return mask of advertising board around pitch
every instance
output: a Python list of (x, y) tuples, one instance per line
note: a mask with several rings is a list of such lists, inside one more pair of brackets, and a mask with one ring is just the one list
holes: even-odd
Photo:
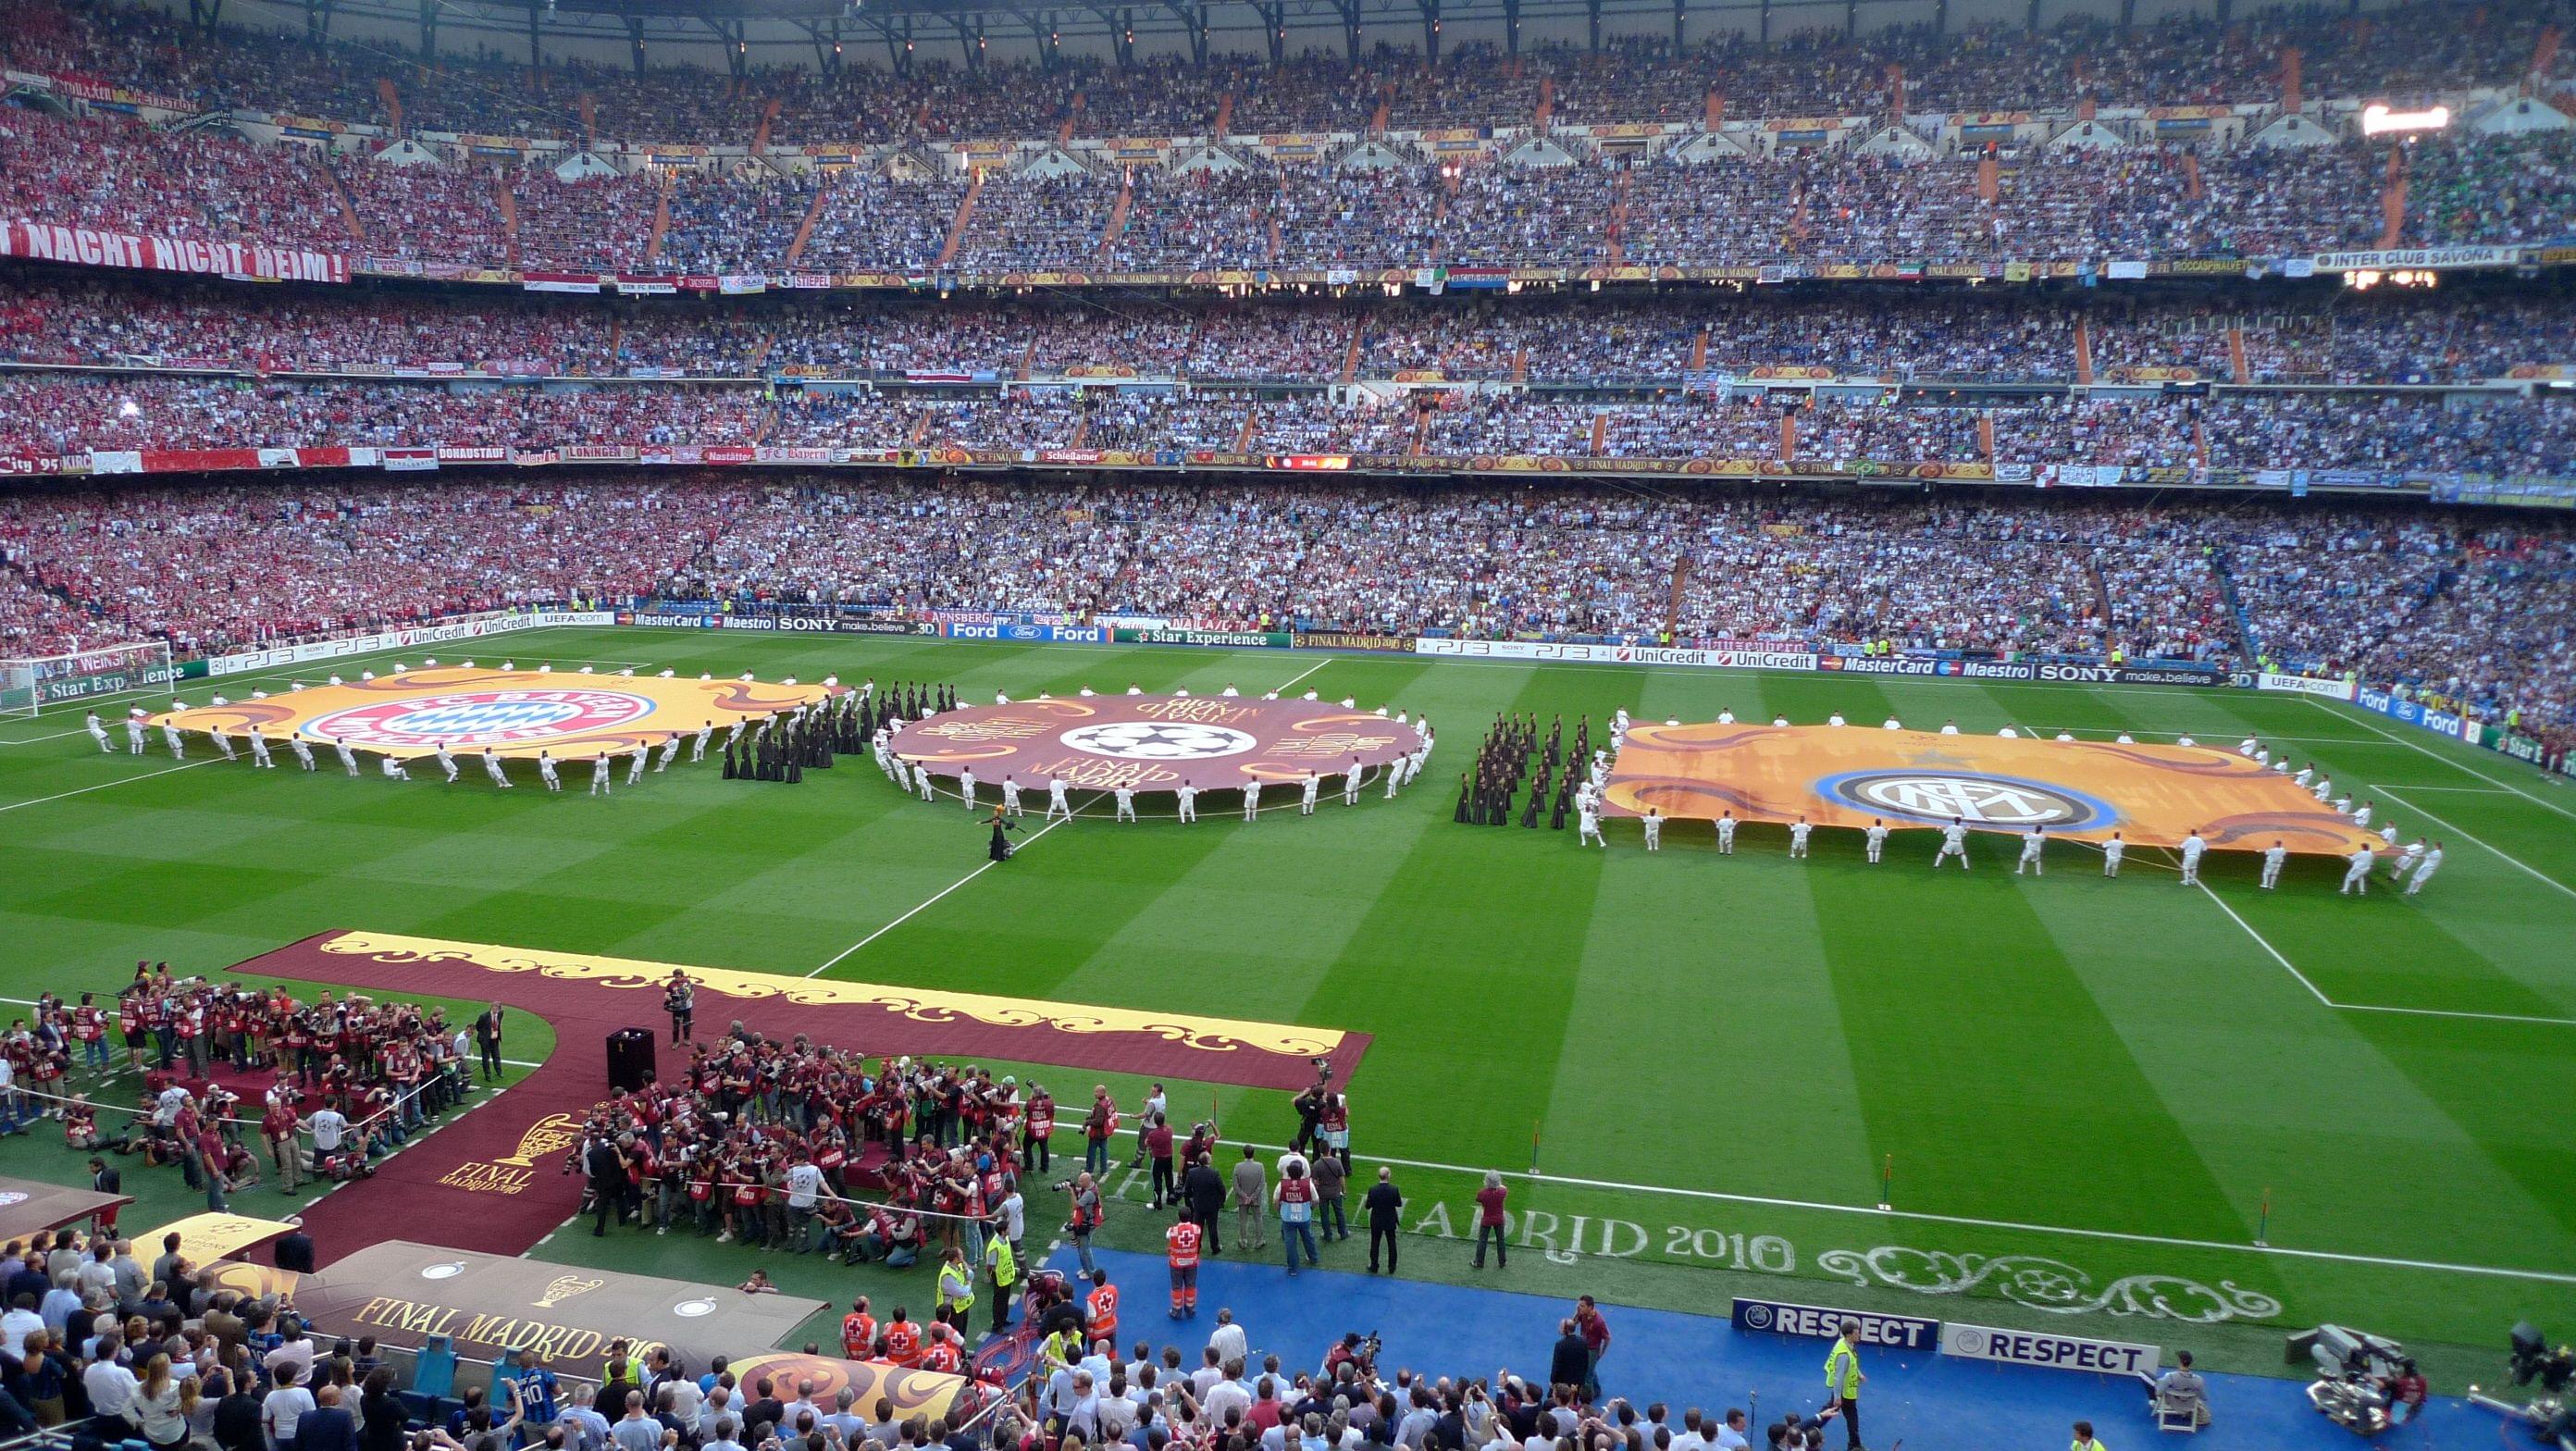
[(1829, 1340), (1838, 1337), (1845, 1321), (1859, 1325), (1858, 1344), (1929, 1352), (1938, 1348), (1943, 1324), (1935, 1319), (1736, 1296), (1732, 1303), (1732, 1322), (1736, 1330)]
[(1938, 1335), (1943, 1355), (2060, 1370), (2128, 1375), (2152, 1375), (2162, 1363), (2160, 1346), (2095, 1339), (2044, 1332), (1951, 1323), (1943, 1324)]

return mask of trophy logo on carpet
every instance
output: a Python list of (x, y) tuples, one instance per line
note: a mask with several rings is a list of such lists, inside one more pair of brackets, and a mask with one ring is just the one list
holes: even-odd
[(565, 1151), (581, 1139), (581, 1120), (559, 1111), (544, 1115), (523, 1132), (515, 1151), (494, 1161), (469, 1160), (459, 1164), (439, 1179), (441, 1185), (480, 1194), (518, 1195), (531, 1187), (535, 1179), (534, 1169), (538, 1159)]
[(548, 1283), (541, 1297), (531, 1303), (536, 1308), (551, 1308), (567, 1300), (600, 1288), (605, 1282), (603, 1278), (565, 1274), (557, 1277)]

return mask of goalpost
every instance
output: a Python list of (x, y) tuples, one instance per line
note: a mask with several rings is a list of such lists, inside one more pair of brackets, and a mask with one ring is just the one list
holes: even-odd
[(177, 679), (170, 648), (166, 641), (140, 641), (42, 657), (0, 658), (0, 716), (36, 716), (49, 707), (86, 703), (83, 708), (94, 708), (106, 698), (164, 688)]

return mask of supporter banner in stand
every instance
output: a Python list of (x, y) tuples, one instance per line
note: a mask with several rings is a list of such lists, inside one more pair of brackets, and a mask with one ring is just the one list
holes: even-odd
[(2314, 270), (2321, 272), (2420, 270), (2511, 266), (2521, 262), (2524, 249), (2511, 246), (2448, 246), (2404, 249), (2330, 252), (2318, 254), (2312, 259)]
[(1546, 662), (1793, 671), (1812, 671), (1818, 667), (1819, 657), (1811, 651), (1760, 648), (1746, 649), (1715, 649), (1629, 644), (1506, 640), (1494, 641), (1422, 636), (1413, 643), (1414, 652), (1423, 655)]
[(603, 292), (603, 280), (599, 275), (551, 272), (526, 272), (521, 275), (521, 283), (524, 290), (534, 292), (597, 294)]
[[(2443, 504), (2538, 508), (2576, 509), (2576, 484), (2535, 480), (2436, 482), (2430, 489), (2430, 501)], [(5, 463), (0, 461), (0, 470), (5, 470)]]
[(381, 467), (388, 471), (436, 471), (439, 466), (438, 450), (433, 447), (399, 447), (380, 450)]
[(91, 451), (88, 457), (92, 473), (156, 473), (238, 471), (347, 467), (353, 464), (352, 450), (345, 447), (301, 449), (251, 448), (188, 450)]
[(0, 223), (0, 255), (91, 266), (243, 277), (261, 280), (348, 283), (349, 260), (340, 254), (246, 242), (215, 242), (14, 220)]

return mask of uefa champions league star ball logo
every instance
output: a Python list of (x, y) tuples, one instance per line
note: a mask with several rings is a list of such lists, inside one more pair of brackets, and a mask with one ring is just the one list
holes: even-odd
[(1228, 727), (1185, 722), (1123, 721), (1078, 727), (1060, 734), (1062, 744), (1088, 754), (1124, 760), (1167, 762), (1211, 760), (1257, 750), (1261, 741), (1248, 733)]
[(1940, 824), (1956, 819), (1977, 826), (2023, 829), (2034, 827), (2081, 830), (2109, 824), (2119, 815), (2108, 803), (2064, 787), (2005, 776), (1960, 771), (1912, 770), (1858, 772), (1830, 777), (1816, 784), (1818, 794), (1875, 814)]
[(462, 746), (506, 746), (617, 728), (640, 720), (654, 711), (656, 702), (644, 696), (617, 691), (568, 689), (468, 691), (369, 704), (321, 716), (303, 725), (302, 734), (311, 739), (344, 739), (353, 746), (424, 747), (443, 741)]

